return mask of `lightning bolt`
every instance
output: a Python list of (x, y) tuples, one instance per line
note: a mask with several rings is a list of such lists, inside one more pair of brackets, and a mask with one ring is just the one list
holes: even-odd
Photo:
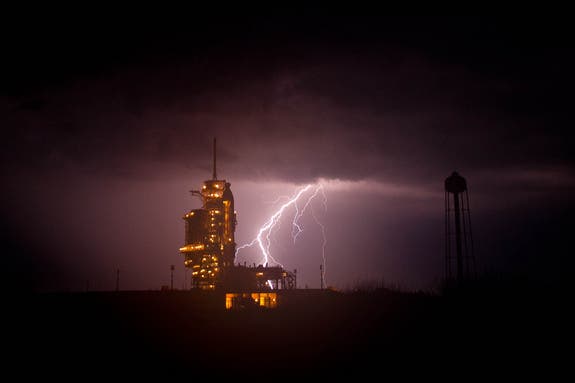
[[(327, 210), (327, 206), (325, 200), (325, 195), (324, 190), (321, 184), (316, 187), (316, 188), (312, 196), (308, 198), (307, 202), (304, 205), (300, 212), (298, 209), (297, 201), (293, 204), (295, 205), (296, 213), (293, 220), (292, 225), (292, 237), (295, 244), (297, 237), (303, 230), (299, 224), (299, 220), (303, 215), (313, 199), (317, 196), (320, 190), (324, 197), (324, 206)], [(318, 221), (314, 215), (314, 219), (317, 223)], [(313, 214), (313, 206), (312, 208), (312, 216)]]
[[(326, 275), (326, 255), (325, 251), (327, 242), (326, 235), (326, 231), (325, 227), (318, 219), (315, 213), (313, 206), (311, 208), (312, 216), (315, 222), (320, 226), (322, 234), (322, 267), (323, 265), (322, 282), (323, 286), (327, 286), (325, 275)], [(324, 191), (323, 187), (321, 187), (322, 201), (324, 206), (324, 210), (327, 211), (327, 198)], [(315, 189), (317, 194), (317, 190), (321, 189)]]
[[(322, 184), (309, 184), (299, 189), (292, 197), (279, 197), (276, 202), (283, 198), (289, 199), (260, 227), (256, 236), (252, 241), (237, 248), (235, 255), (237, 256), (240, 250), (257, 245), (262, 253), (263, 258), (261, 263), (267, 265), (271, 260), (282, 267), (284, 266), (271, 256), (271, 236), (273, 231), (278, 229), (280, 225), (280, 221), (285, 211), (292, 206), (295, 208), (295, 214), (292, 221), (292, 237), (295, 244), (298, 235), (304, 231), (299, 221), (309, 208), (312, 216), (314, 220), (320, 227), (323, 239), (322, 246), (322, 262), (324, 272), (322, 276), (324, 285), (325, 285), (326, 255), (325, 251), (327, 242), (325, 226), (321, 223), (316, 214), (311, 203), (315, 198), (321, 195), (324, 208), (327, 212), (327, 200), (324, 189)], [(298, 207), (298, 200), (303, 199), (304, 194), (311, 189), (315, 190), (306, 200), (301, 209)]]

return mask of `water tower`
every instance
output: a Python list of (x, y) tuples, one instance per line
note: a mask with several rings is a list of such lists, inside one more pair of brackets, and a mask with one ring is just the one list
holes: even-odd
[(475, 259), (473, 251), (473, 243), (470, 219), (469, 199), (466, 180), (455, 171), (445, 180), (445, 240), (446, 244), (445, 265), (445, 276), (447, 285), (452, 285), (454, 281), (459, 285), (466, 281), (474, 278), (476, 269), (475, 264)]

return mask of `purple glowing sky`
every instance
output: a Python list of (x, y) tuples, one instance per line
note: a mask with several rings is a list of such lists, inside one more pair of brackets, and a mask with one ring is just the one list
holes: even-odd
[[(291, 195), (299, 186), (323, 180), (328, 201), (328, 210), (317, 209), (327, 230), (327, 283), (344, 289), (365, 280), (380, 280), (410, 288), (432, 289), (443, 275), (443, 180), (455, 169), (468, 179), (477, 255), (484, 269), (522, 273), (554, 281), (560, 277), (553, 265), (565, 259), (557, 252), (563, 244), (575, 185), (573, 166), (573, 119), (570, 109), (573, 56), (564, 46), (568, 28), (559, 23), (544, 33), (500, 20), (333, 18), (299, 18), (296, 32), (289, 17), (266, 21), (252, 17), (244, 23), (213, 24), (209, 18), (199, 26), (165, 31), (161, 34), (81, 29), (72, 36), (69, 31), (50, 29), (43, 34), (24, 33), (7, 45), (8, 66), (1, 76), (5, 85), (0, 94), (2, 137), (2, 221), (6, 283), (23, 283), (37, 289), (113, 289), (116, 268), (122, 269), (122, 289), (156, 289), (169, 282), (169, 265), (176, 265), (175, 286), (184, 283), (184, 266), (177, 249), (183, 244), (183, 214), (200, 204), (188, 194), (210, 176), (211, 138), (218, 137), (218, 176), (231, 182), (238, 213), (237, 244), (249, 242), (277, 206), (271, 203), (280, 195)], [(301, 218), (305, 229), (294, 245), (289, 236), (289, 219), (281, 224), (274, 250), (278, 260), (288, 269), (298, 269), (298, 285), (318, 288), (321, 241), (319, 230), (309, 216)], [(247, 251), (237, 261), (258, 262), (259, 258)]]

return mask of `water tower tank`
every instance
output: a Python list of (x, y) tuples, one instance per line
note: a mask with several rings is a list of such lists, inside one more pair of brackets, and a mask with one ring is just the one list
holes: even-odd
[(446, 245), (445, 266), (445, 276), (447, 285), (451, 284), (455, 281), (459, 285), (475, 276), (475, 260), (473, 252), (473, 242), (471, 228), (468, 191), (466, 179), (454, 171), (450, 176), (445, 179), (445, 241)]

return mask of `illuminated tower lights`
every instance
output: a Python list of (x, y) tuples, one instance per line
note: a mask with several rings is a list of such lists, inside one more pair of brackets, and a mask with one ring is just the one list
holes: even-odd
[(184, 256), (184, 265), (192, 270), (192, 285), (197, 288), (208, 289), (215, 289), (216, 285), (220, 280), (224, 268), (233, 266), (235, 255), (235, 239), (236, 213), (234, 209), (234, 201), (233, 194), (230, 188), (231, 184), (225, 180), (218, 180), (216, 172), (216, 140), (214, 139), (213, 151), (214, 155), (213, 168), (213, 179), (204, 181), (201, 191), (191, 190), (192, 195), (198, 195), (202, 200), (202, 208), (193, 210), (184, 215), (185, 225), (185, 245), (179, 249)]

